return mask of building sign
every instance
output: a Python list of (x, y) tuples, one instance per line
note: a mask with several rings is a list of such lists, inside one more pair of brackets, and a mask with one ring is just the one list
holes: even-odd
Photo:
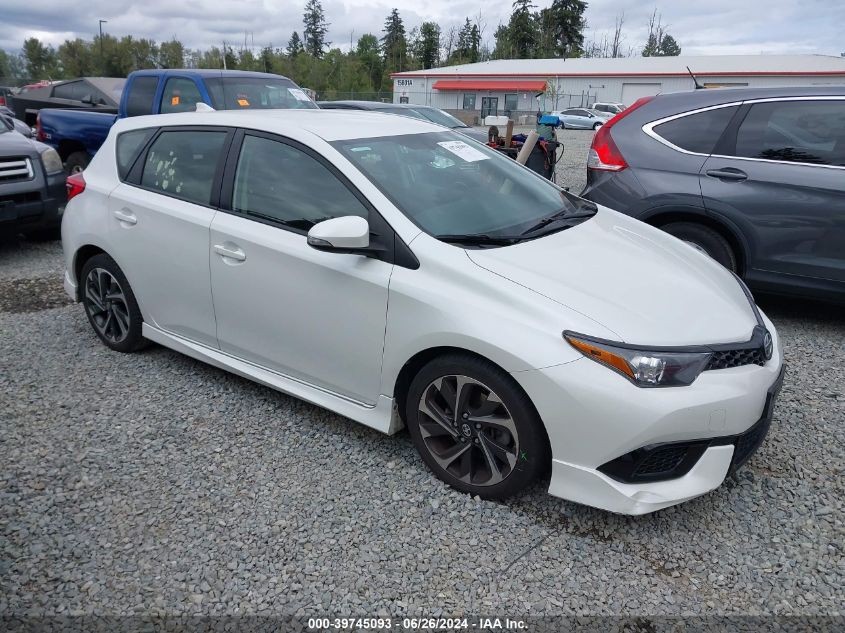
[(409, 87), (413, 85), (413, 80), (411, 79), (401, 79), (401, 78), (396, 80), (397, 84), (397, 86), (402, 86)]

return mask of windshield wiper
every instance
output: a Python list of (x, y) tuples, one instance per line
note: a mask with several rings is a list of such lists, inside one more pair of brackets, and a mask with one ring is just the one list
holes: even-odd
[(547, 226), (556, 222), (564, 222), (567, 224), (561, 228), (567, 228), (580, 222), (571, 223), (570, 221), (577, 220), (581, 220), (595, 216), (596, 211), (592, 210), (588, 212), (572, 213), (565, 209), (543, 218), (520, 234), (521, 236), (525, 236), (534, 233)]
[(470, 245), (510, 245), (521, 241), (523, 238), (519, 236), (492, 236), (484, 234), (443, 234), (433, 236), (443, 242)]

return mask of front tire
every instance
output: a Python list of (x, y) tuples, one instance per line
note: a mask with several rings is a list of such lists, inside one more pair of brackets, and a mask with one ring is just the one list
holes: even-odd
[(603, 124), (599, 122), (598, 122), (594, 124), (592, 128), (595, 131), (597, 131)]
[(490, 499), (506, 498), (522, 491), (549, 467), (551, 457), (546, 432), (538, 415), (529, 399), (512, 377), (488, 361), (471, 355), (456, 354), (439, 357), (424, 366), (411, 383), (406, 402), (405, 417), (413, 442), (426, 464), (439, 478), (460, 491)]
[(79, 280), (82, 302), (90, 324), (101, 341), (112, 350), (124, 353), (134, 352), (144, 346), (145, 342), (141, 334), (143, 321), (140, 310), (131, 288), (120, 268), (112, 258), (105, 254), (98, 254), (91, 258), (83, 265)]
[(691, 246), (708, 255), (719, 263), (733, 272), (737, 272), (737, 257), (727, 240), (715, 230), (701, 224), (690, 222), (674, 222), (659, 227), (664, 231), (686, 242)]

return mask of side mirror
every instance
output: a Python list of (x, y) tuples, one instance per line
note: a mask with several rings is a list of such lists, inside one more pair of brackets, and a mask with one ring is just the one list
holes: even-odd
[(323, 221), (310, 228), (307, 237), (308, 245), (318, 250), (342, 253), (350, 253), (368, 249), (370, 244), (369, 237), (370, 229), (367, 220), (359, 216), (344, 216)]

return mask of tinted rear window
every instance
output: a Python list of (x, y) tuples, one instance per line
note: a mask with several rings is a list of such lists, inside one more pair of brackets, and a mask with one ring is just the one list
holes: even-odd
[(709, 110), (695, 114), (683, 116), (677, 119), (655, 126), (654, 131), (660, 136), (676, 146), (688, 151), (704, 154), (710, 154), (739, 106), (731, 106)]
[(119, 135), (116, 142), (116, 157), (118, 174), (121, 180), (125, 180), (129, 173), (137, 157), (139, 152), (154, 131), (153, 127), (148, 129), (132, 130)]
[(129, 90), (126, 108), (126, 112), (127, 116), (137, 116), (151, 114), (153, 107), (153, 101), (159, 77), (145, 76), (134, 78)]

